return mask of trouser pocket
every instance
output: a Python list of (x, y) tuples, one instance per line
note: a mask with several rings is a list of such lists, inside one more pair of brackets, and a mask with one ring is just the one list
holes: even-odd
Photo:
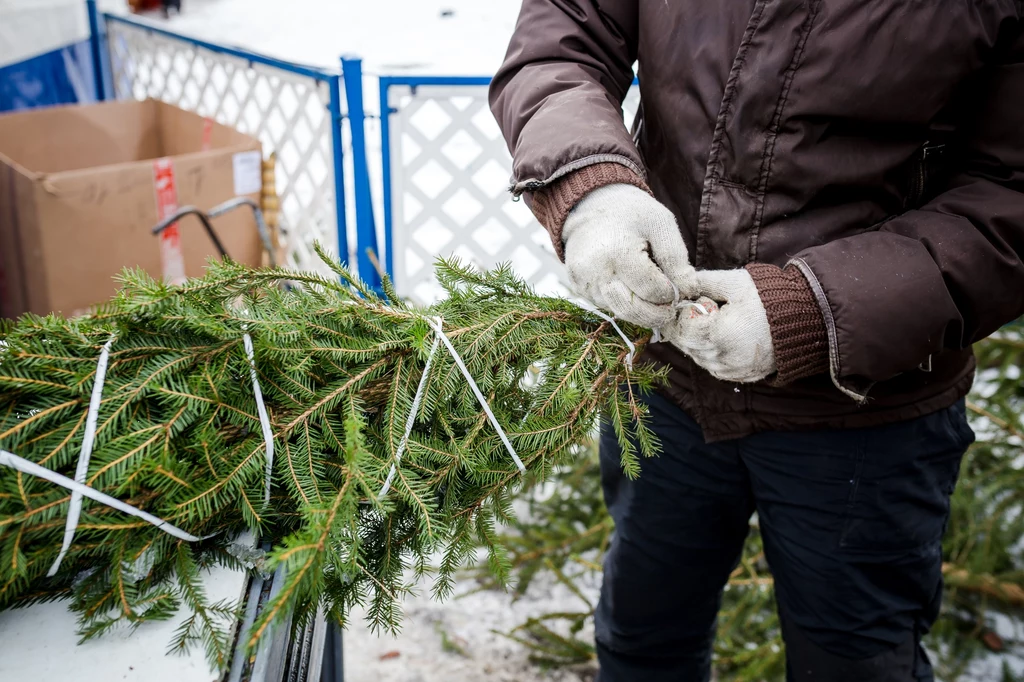
[[(942, 536), (949, 514), (949, 500), (967, 442), (955, 416), (942, 411), (915, 420), (871, 429), (766, 434), (751, 438), (743, 449), (759, 513), (766, 557), (773, 572), (780, 616), (809, 641), (839, 661), (869, 661), (895, 651), (929, 629), (938, 614), (942, 590)], [(912, 654), (903, 670), (928, 669), (915, 646), (906, 645)], [(908, 673), (899, 680), (916, 680)], [(821, 680), (845, 679), (820, 676)], [(876, 678), (854, 678), (865, 682)]]
[(923, 547), (941, 540), (949, 516), (950, 499), (955, 487), (964, 453), (973, 438), (961, 403), (936, 413), (890, 427), (874, 430), (865, 437), (864, 446), (851, 486), (851, 493), (839, 541), (840, 549), (882, 553)]
[(853, 659), (833, 654), (818, 646), (801, 631), (790, 624), (783, 624), (787, 656), (787, 682), (935, 682), (925, 652), (921, 649), (918, 636), (914, 632), (897, 646), (869, 658)]

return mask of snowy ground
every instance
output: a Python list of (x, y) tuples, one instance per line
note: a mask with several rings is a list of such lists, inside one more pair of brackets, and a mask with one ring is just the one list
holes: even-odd
[[(224, 44), (232, 44), (291, 61), (326, 67), (336, 67), (341, 54), (361, 56), (369, 73), (394, 75), (403, 73), (457, 75), (491, 75), (499, 66), (518, 14), (520, 0), (289, 0), (183, 0), (183, 14), (169, 18), (168, 26), (174, 30)], [(106, 4), (114, 9), (125, 4), (122, 0), (106, 0)]]
[[(424, 585), (422, 594), (406, 601), (403, 633), (397, 638), (375, 636), (364, 627), (353, 626), (344, 634), (346, 682), (564, 682), (591, 682), (596, 671), (594, 667), (544, 672), (530, 662), (525, 648), (500, 634), (510, 631), (531, 617), (554, 611), (580, 611), (583, 603), (560, 584), (541, 575), (526, 597), (514, 603), (507, 594), (497, 591), (474, 591), (477, 586), (473, 580), (466, 580), (459, 585), (456, 598), (442, 604), (431, 599), (427, 593), (430, 585)], [(598, 586), (594, 584), (582, 588), (589, 598), (596, 599)]]

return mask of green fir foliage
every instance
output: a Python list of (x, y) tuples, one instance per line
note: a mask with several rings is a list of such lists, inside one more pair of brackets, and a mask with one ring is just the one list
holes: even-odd
[[(664, 378), (650, 367), (627, 368), (627, 347), (606, 321), (563, 300), (538, 296), (506, 267), (482, 274), (451, 261), (438, 264), (438, 275), (449, 297), (426, 310), (416, 310), (391, 295), (378, 296), (339, 267), (335, 277), (248, 268), (227, 262), (211, 264), (205, 277), (171, 288), (138, 271), (124, 273), (122, 293), (92, 316), (76, 319), (28, 316), (0, 328), (0, 448), (73, 478), (100, 349), (114, 336), (87, 482), (91, 486), (208, 540), (187, 544), (152, 526), (88, 500), (62, 571), (51, 580), (45, 576), (61, 545), (70, 497), (66, 489), (0, 466), (0, 609), (65, 596), (80, 615), (82, 639), (98, 636), (114, 625), (169, 618), (180, 606), (190, 613), (170, 646), (176, 651), (198, 643), (220, 668), (229, 660), (236, 604), (210, 603), (202, 588), (201, 571), (215, 564), (237, 564), (226, 548), (247, 530), (273, 546), (260, 570), (286, 569), (286, 581), (244, 639), (250, 649), (277, 621), (310, 618), (319, 607), (341, 623), (355, 604), (365, 604), (374, 627), (392, 632), (400, 623), (399, 599), (409, 590), (409, 569), (424, 574), (430, 557), (441, 556), (432, 590), (441, 598), (450, 594), (457, 571), (472, 562), (477, 545), (487, 546), (491, 571), (502, 581), (512, 569), (496, 528), (511, 519), (511, 497), (525, 485), (545, 480), (557, 466), (570, 464), (606, 405), (623, 437), (643, 444), (623, 464), (635, 471), (637, 456), (652, 455), (655, 447), (636, 396)], [(438, 316), (528, 469), (525, 482), (444, 346), (434, 356), (413, 433), (389, 494), (377, 497), (396, 454), (433, 339), (426, 316)], [(264, 504), (266, 450), (242, 338), (251, 334), (259, 379), (269, 412), (276, 450), (270, 503)], [(627, 326), (627, 332), (639, 340), (644, 332)]]

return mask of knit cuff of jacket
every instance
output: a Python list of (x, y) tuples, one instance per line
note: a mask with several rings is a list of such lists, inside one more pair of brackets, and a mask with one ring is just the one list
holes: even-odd
[(804, 377), (827, 372), (829, 367), (829, 352), (825, 322), (810, 285), (800, 271), (795, 267), (780, 268), (773, 265), (755, 263), (746, 266), (755, 284), (766, 311), (771, 334), (778, 374), (773, 383), (783, 385)]
[(550, 235), (559, 259), (564, 261), (564, 247), (562, 239), (562, 227), (570, 211), (586, 194), (600, 187), (613, 184), (628, 184), (644, 190), (650, 194), (650, 190), (642, 178), (626, 166), (615, 162), (607, 162), (587, 166), (575, 171), (532, 193), (527, 203), (540, 223), (546, 228)]

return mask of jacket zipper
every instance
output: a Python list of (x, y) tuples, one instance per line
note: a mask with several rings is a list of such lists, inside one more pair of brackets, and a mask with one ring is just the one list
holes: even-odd
[(929, 177), (928, 168), (930, 157), (945, 150), (945, 144), (926, 141), (915, 159), (911, 183), (907, 196), (905, 208), (910, 209), (918, 207), (923, 201), (926, 194)]
[(913, 174), (911, 180), (911, 185), (908, 194), (905, 208), (913, 208), (917, 206), (923, 197), (926, 179), (923, 159), (923, 155), (916, 160)]

